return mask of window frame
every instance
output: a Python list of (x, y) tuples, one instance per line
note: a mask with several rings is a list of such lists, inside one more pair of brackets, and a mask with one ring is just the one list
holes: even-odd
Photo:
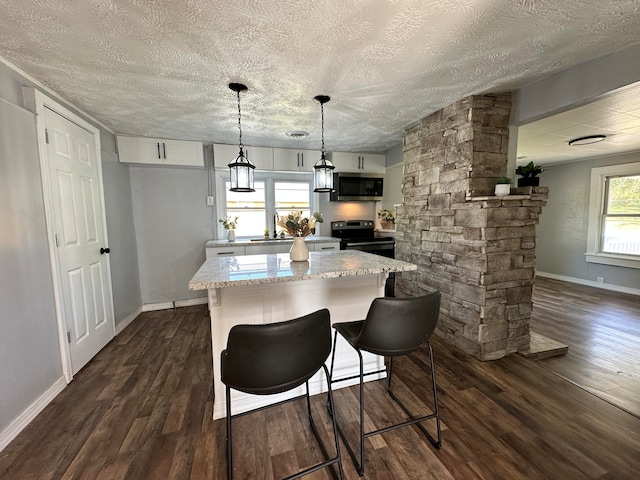
[[(269, 212), (275, 212), (275, 182), (300, 182), (309, 184), (309, 203), (311, 212), (318, 211), (319, 198), (319, 194), (313, 192), (313, 173), (296, 173), (268, 172), (255, 172), (254, 181), (265, 181), (265, 209), (266, 223), (272, 237), (273, 234), (273, 221), (270, 217)], [(228, 170), (217, 170), (217, 183), (216, 194), (217, 206), (216, 230), (218, 239), (222, 239), (226, 238), (226, 233), (223, 227), (217, 220), (226, 216), (226, 189), (225, 182), (230, 181), (230, 175)], [(258, 232), (249, 238), (262, 236), (262, 232)]]
[(587, 250), (585, 254), (586, 262), (591, 263), (602, 264), (632, 268), (640, 268), (640, 255), (602, 252), (602, 248), (607, 188), (607, 179), (612, 177), (631, 176), (640, 175), (640, 162), (592, 168), (591, 175), (590, 195), (587, 240)]

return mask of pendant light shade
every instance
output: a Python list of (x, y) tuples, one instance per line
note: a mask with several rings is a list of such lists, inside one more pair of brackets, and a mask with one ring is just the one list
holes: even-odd
[(333, 173), (335, 168), (333, 164), (326, 159), (324, 140), (324, 104), (330, 100), (330, 97), (325, 95), (319, 95), (313, 98), (320, 103), (321, 109), (322, 128), (321, 130), (322, 138), (321, 159), (314, 164), (314, 192), (333, 192)]
[(240, 100), (240, 92), (248, 90), (244, 84), (234, 83), (230, 83), (229, 88), (237, 94), (238, 116), (239, 140), (239, 153), (235, 160), (228, 164), (230, 171), (230, 191), (237, 192), (254, 192), (254, 171), (255, 167), (245, 155), (242, 139)]

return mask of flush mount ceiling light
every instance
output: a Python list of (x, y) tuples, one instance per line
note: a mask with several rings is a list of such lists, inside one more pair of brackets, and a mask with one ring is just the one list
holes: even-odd
[(300, 130), (294, 130), (290, 131), (287, 131), (286, 134), (287, 136), (295, 139), (308, 137), (309, 133), (309, 132), (304, 131)]
[(236, 159), (232, 162), (228, 164), (230, 171), (231, 183), (230, 191), (237, 192), (255, 192), (254, 185), (254, 171), (255, 167), (245, 155), (243, 150), (244, 146), (242, 142), (241, 116), (240, 103), (240, 92), (247, 91), (246, 85), (237, 83), (230, 83), (229, 88), (237, 94), (238, 117), (239, 137), (239, 153)]
[(319, 95), (313, 98), (320, 103), (322, 124), (321, 135), (322, 140), (321, 157), (319, 161), (314, 164), (314, 192), (333, 192), (333, 172), (335, 168), (333, 164), (326, 159), (324, 140), (324, 104), (330, 101), (330, 97), (325, 95)]
[(595, 143), (600, 142), (606, 139), (606, 135), (600, 134), (596, 135), (593, 135), (576, 138), (569, 141), (568, 144), (570, 146), (575, 146), (586, 145)]

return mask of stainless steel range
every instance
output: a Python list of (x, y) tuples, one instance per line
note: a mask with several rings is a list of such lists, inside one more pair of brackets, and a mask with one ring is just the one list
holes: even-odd
[[(351, 220), (347, 221), (337, 221), (331, 223), (331, 235), (341, 240), (340, 248), (343, 250), (350, 249), (355, 249), (378, 255), (394, 258), (395, 239), (387, 235), (378, 233), (374, 231), (374, 222), (369, 220)], [(395, 295), (395, 273), (392, 272), (387, 279), (385, 286), (385, 296), (392, 297)]]
[(341, 239), (341, 249), (354, 249), (388, 257), (394, 258), (394, 253), (395, 241), (393, 237), (383, 234), (378, 233), (374, 231), (374, 222), (369, 220), (350, 220), (348, 221), (336, 221), (331, 223), (331, 236)]

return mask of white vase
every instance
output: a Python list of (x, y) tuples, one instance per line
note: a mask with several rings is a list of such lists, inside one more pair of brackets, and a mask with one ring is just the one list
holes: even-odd
[(229, 231), (228, 229), (228, 241), (231, 242), (235, 241), (236, 240), (236, 236), (235, 231), (234, 229), (230, 229)]
[(292, 246), (289, 252), (290, 260), (296, 262), (300, 262), (307, 261), (309, 257), (309, 251), (306, 245), (305, 241), (305, 237), (294, 237)]
[(505, 196), (510, 194), (510, 190), (511, 186), (510, 184), (496, 184), (495, 187), (495, 196)]

